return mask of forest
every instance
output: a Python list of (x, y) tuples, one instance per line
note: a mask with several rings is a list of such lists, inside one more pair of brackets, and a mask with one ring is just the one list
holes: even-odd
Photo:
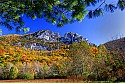
[[(85, 81), (98, 81), (104, 81), (119, 82), (125, 81), (125, 65), (124, 44), (123, 47), (118, 49), (114, 46), (112, 42), (106, 45), (114, 47), (112, 48), (114, 49), (109, 49), (110, 47), (107, 48), (105, 44), (100, 44), (99, 46), (93, 45), (88, 44), (87, 42), (82, 40), (79, 42), (71, 42), (71, 44), (67, 44), (60, 42), (46, 42), (39, 39), (31, 38), (27, 38), (27, 37), (14, 34), (13, 36), (12, 34), (8, 35), (0, 36), (0, 80), (7, 80), (24, 79), (28, 80), (39, 79), (73, 79)], [(30, 26), (29, 28), (25, 23), (27, 17), (31, 20), (42, 19), (47, 22), (58, 27), (62, 27), (66, 25), (67, 24), (71, 24), (77, 22), (82, 22), (86, 17), (90, 19), (96, 18), (102, 16), (107, 12), (111, 12), (112, 13), (118, 10), (123, 11), (124, 11), (125, 7), (125, 0), (116, 0), (114, 5), (111, 1), (107, 2), (110, 0), (0, 0), (0, 28), (1, 26), (0, 30), (0, 34), (2, 34), (2, 30), (4, 28), (8, 28), (10, 30), (16, 30), (14, 31), (19, 32), (23, 31), (25, 33), (30, 30)], [(27, 45), (27, 46), (35, 42), (39, 42), (40, 45), (44, 45), (46, 48), (46, 46), (50, 48), (49, 50), (35, 50), (23, 46)], [(40, 22), (38, 23), (44, 24), (45, 22), (38, 21)], [(39, 27), (35, 27), (31, 30), (35, 29), (34, 30)], [(123, 23), (122, 22), (120, 18), (120, 23)], [(32, 27), (32, 23), (29, 23)], [(123, 53), (120, 53), (121, 49)], [(80, 30), (82, 29), (78, 28), (80, 32)], [(41, 26), (39, 26), (40, 30)], [(72, 28), (76, 28), (78, 27), (74, 27)], [(91, 23), (87, 24), (90, 25)], [(82, 25), (81, 28), (83, 27)], [(106, 35), (109, 33), (105, 34)]]
[(106, 81), (104, 80), (111, 81), (125, 81), (125, 67), (124, 69), (125, 64), (124, 55), (120, 54), (115, 51), (107, 50), (105, 46), (105, 45), (102, 44), (98, 46), (88, 45), (88, 43), (84, 41), (79, 42), (81, 43), (72, 42), (74, 43), (68, 45), (66, 44), (61, 44), (59, 45), (59, 49), (55, 50), (47, 51), (49, 50), (32, 50), (29, 48), (25, 48), (21, 45), (16, 45), (16, 42), (23, 41), (23, 42), (27, 42), (26, 40), (24, 41), (24, 39), (17, 35), (9, 35), (5, 36), (1, 36), (0, 39), (0, 79), (39, 79), (56, 78), (60, 78), (84, 80), (84, 81), (88, 80), (89, 81)]

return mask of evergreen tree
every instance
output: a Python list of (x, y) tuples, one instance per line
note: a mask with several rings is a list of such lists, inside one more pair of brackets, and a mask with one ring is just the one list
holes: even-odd
[[(27, 15), (25, 16), (32, 18), (33, 20), (37, 18), (45, 18), (47, 22), (49, 22), (53, 24), (55, 24), (59, 27), (60, 27), (68, 23), (72, 23), (76, 21), (80, 21), (81, 22), (86, 15), (90, 18), (97, 17), (103, 15), (104, 9), (107, 11), (114, 12), (114, 10), (118, 8), (122, 10), (123, 11), (125, 7), (125, 0), (116, 0), (119, 2), (115, 5), (106, 3), (106, 0), (1, 0), (0, 3), (0, 24), (5, 26), (10, 29), (13, 29), (15, 25), (17, 31), (24, 30), (24, 31), (27, 29), (24, 29), (24, 24), (25, 24), (22, 18), (23, 18), (23, 15)], [(100, 4), (96, 9), (92, 10), (87, 10), (87, 7), (90, 6), (96, 6), (97, 4), (98, 3)]]

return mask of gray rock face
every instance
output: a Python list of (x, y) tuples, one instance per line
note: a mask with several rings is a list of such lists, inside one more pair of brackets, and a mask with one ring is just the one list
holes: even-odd
[[(54, 32), (47, 30), (42, 30), (40, 31), (39, 31), (32, 33), (28, 35), (28, 38), (32, 38), (41, 39), (41, 41), (48, 42), (60, 42), (66, 44), (72, 44), (74, 42), (78, 42), (79, 43), (81, 41), (85, 41), (89, 44), (91, 43), (89, 43), (87, 38), (84, 38), (80, 35), (76, 33), (69, 32), (65, 33), (65, 35), (64, 36), (60, 36), (60, 34), (56, 32)], [(31, 43), (30, 45), (30, 49), (37, 50), (46, 50), (51, 49), (49, 47), (40, 45), (38, 42), (34, 42), (36, 43)]]
[(45, 46), (40, 45), (36, 43), (32, 43), (31, 45), (30, 43), (30, 49), (35, 50), (47, 50), (47, 47)]
[(69, 32), (65, 34), (63, 38), (62, 36), (60, 42), (62, 42), (66, 44), (72, 44), (72, 42), (78, 42), (78, 43), (83, 40), (83, 41), (87, 41), (85, 42), (89, 41), (87, 39), (82, 37), (83, 36), (76, 34), (78, 33), (75, 33)]
[(40, 30), (42, 31), (38, 31), (34, 33), (30, 34), (32, 36), (36, 38), (43, 39), (43, 41), (48, 42), (58, 42), (57, 38), (61, 38), (60, 37), (59, 33), (54, 32), (47, 30)]
[(80, 35), (76, 33), (69, 32), (65, 33), (65, 34), (62, 38), (59, 33), (50, 31), (48, 30), (40, 30), (42, 31), (38, 31), (34, 33), (29, 34), (32, 36), (30, 37), (34, 37), (40, 39), (41, 39), (45, 42), (62, 42), (66, 44), (72, 44), (72, 42), (80, 42), (82, 40), (88, 42), (88, 39), (84, 38)]

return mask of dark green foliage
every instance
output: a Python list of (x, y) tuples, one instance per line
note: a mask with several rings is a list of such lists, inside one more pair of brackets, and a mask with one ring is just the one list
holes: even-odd
[(41, 72), (39, 72), (35, 74), (34, 77), (36, 79), (44, 79), (44, 74)]
[[(86, 5), (88, 6), (92, 5), (95, 6), (97, 2), (97, 0), (85, 0)], [(98, 1), (99, 1), (100, 0), (98, 0)]]
[(13, 66), (9, 69), (8, 67), (4, 67), (3, 71), (1, 77), (2, 75), (2, 79), (16, 79), (17, 78), (18, 70), (16, 66)]
[(103, 10), (100, 8), (93, 11), (91, 11), (88, 13), (88, 17), (91, 18), (101, 16), (103, 15)]
[(125, 0), (119, 0), (117, 5), (120, 10), (121, 8), (122, 12), (125, 8)]
[(107, 11), (114, 12), (116, 8), (117, 9), (117, 7), (116, 7), (112, 4), (106, 4), (105, 7), (106, 12)]
[(34, 76), (32, 74), (28, 73), (20, 73), (18, 76), (19, 79), (25, 79), (29, 80), (34, 79)]
[(1, 76), (2, 76), (2, 79), (8, 79), (9, 77), (9, 71), (10, 70), (7, 69), (3, 70), (3, 72)]
[[(49, 22), (53, 24), (55, 24), (59, 27), (61, 27), (66, 24), (68, 23), (72, 23), (76, 21), (80, 21), (81, 22), (83, 18), (87, 15), (87, 11), (89, 12), (88, 14), (89, 18), (96, 17), (103, 15), (103, 9), (105, 9), (107, 11), (114, 12), (114, 10), (118, 7), (119, 9), (124, 10), (125, 6), (125, 1), (123, 0), (118, 0), (117, 7), (116, 6), (112, 4), (107, 4), (105, 0), (11, 0), (7, 1), (3, 0), (1, 1), (0, 2), (0, 20), (1, 18), (0, 24), (5, 26), (11, 30), (12, 30), (15, 26), (17, 31), (24, 30), (24, 31), (26, 30), (24, 26), (25, 24), (22, 19), (24, 15), (25, 15), (30, 18), (34, 20), (37, 18), (45, 18), (47, 22)], [(91, 9), (90, 11), (88, 10), (87, 9), (88, 6), (96, 6), (97, 3), (100, 3), (99, 7), (93, 10)], [(105, 7), (104, 8), (101, 6), (105, 5)]]

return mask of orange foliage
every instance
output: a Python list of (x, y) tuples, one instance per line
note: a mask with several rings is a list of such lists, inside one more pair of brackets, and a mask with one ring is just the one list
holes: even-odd
[(98, 52), (98, 48), (94, 47), (93, 48), (92, 46), (91, 51), (93, 54), (97, 54)]

